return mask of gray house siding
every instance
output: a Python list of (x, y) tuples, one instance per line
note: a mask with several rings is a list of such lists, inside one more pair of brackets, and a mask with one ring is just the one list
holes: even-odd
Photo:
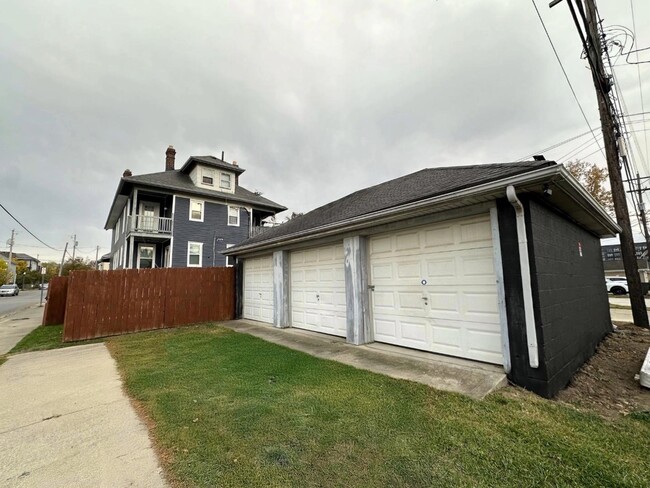
[[(203, 242), (202, 267), (215, 266), (226, 266), (226, 257), (219, 252), (225, 250), (227, 244), (238, 244), (249, 237), (249, 213), (241, 206), (239, 226), (228, 226), (228, 205), (205, 202), (203, 222), (190, 221), (189, 216), (190, 199), (176, 196), (176, 201), (174, 215), (172, 262), (173, 267), (187, 267), (188, 242)], [(214, 241), (215, 249), (214, 262), (212, 253)]]

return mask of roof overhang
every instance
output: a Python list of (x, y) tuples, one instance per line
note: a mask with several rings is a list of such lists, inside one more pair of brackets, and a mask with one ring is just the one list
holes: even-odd
[(250, 244), (244, 243), (224, 251), (223, 254), (242, 256), (263, 251), (269, 251), (290, 245), (371, 227), (431, 213), (492, 201), (506, 196), (506, 188), (512, 184), (518, 193), (535, 193), (543, 197), (545, 185), (552, 189), (552, 196), (546, 197), (552, 205), (565, 213), (581, 226), (595, 235), (601, 237), (613, 236), (621, 231), (620, 227), (602, 207), (562, 165), (554, 165), (465, 189), (373, 212), (352, 218)]
[(215, 161), (209, 161), (202, 158), (204, 157), (190, 156), (188, 159), (180, 169), (180, 173), (188, 173), (192, 170), (195, 165), (200, 164), (214, 167), (225, 171), (229, 171), (238, 175), (242, 174), (245, 170), (242, 168), (233, 165), (224, 161), (220, 163), (218, 159), (215, 158)]

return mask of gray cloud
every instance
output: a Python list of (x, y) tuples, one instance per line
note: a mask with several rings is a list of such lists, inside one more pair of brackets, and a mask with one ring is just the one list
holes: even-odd
[[(41, 238), (59, 248), (76, 231), (83, 254), (94, 255), (91, 249), (98, 243), (106, 253), (110, 236), (102, 229), (120, 174), (127, 167), (137, 174), (163, 170), (165, 146), (174, 144), (179, 162), (193, 154), (221, 154), (247, 168), (241, 183), (297, 211), (305, 211), (363, 187), (429, 166), (513, 160), (587, 129), (563, 77), (530, 2), (431, 1), (225, 2), (69, 2), (26, 1), (5, 5), (0, 23), (0, 129), (2, 201)], [(597, 125), (597, 111), (589, 74), (579, 56), (579, 41), (566, 8), (547, 9), (547, 2), (537, 2), (589, 119)], [(622, 66), (617, 72), (631, 112), (641, 112), (635, 67)], [(600, 0), (600, 9), (607, 22), (631, 25), (630, 11), (613, 0)], [(650, 45), (650, 6), (636, 2), (639, 44)], [(18, 249), (55, 258), (57, 253), (45, 250), (23, 232), (18, 239)], [(16, 226), (5, 214), (0, 217), (0, 242)], [(574, 146), (569, 145), (545, 154), (557, 158)], [(645, 100), (650, 106), (650, 92), (645, 81)], [(650, 73), (643, 65), (644, 81)]]

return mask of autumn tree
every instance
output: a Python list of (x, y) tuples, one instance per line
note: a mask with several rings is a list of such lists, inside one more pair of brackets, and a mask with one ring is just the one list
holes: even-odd
[(9, 283), (11, 276), (7, 262), (1, 259), (0, 260), (0, 285)]
[(608, 173), (606, 169), (585, 161), (576, 160), (571, 162), (565, 163), (566, 168), (581, 184), (594, 198), (597, 202), (601, 205), (609, 212), (614, 212), (614, 207), (611, 191), (607, 189), (605, 185), (608, 177)]

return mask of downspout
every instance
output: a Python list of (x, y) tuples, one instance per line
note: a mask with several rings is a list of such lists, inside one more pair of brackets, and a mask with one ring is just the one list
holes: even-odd
[(539, 368), (539, 357), (535, 322), (532, 289), (529, 258), (524, 208), (521, 202), (517, 197), (514, 186), (509, 185), (506, 190), (506, 194), (509, 201), (515, 210), (520, 264), (522, 281), (522, 287), (525, 317), (525, 327), (529, 360), (529, 364), (531, 368)]

